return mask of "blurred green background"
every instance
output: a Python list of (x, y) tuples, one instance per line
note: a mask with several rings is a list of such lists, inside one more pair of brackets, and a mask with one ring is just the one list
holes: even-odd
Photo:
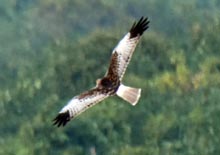
[[(129, 0), (125, 1), (105, 0), (1, 0), (0, 5), (0, 155), (7, 155), (154, 155), (220, 155), (220, 149), (220, 32), (220, 0), (186, 0), (182, 1), (170, 0)], [(142, 16), (148, 16), (151, 21), (149, 30), (145, 33), (135, 52), (127, 71), (123, 82), (127, 85), (142, 88), (142, 95), (138, 104), (134, 107), (116, 97), (112, 97), (85, 112), (70, 123), (64, 128), (59, 128), (52, 126), (52, 120), (70, 98), (94, 86), (97, 78), (102, 77), (108, 67), (112, 49), (130, 28), (134, 21)]]

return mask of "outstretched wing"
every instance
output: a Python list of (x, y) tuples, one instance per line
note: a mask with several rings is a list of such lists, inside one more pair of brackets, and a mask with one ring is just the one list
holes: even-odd
[(109, 96), (107, 92), (104, 90), (97, 87), (85, 92), (80, 95), (75, 97), (69, 101), (67, 105), (61, 109), (61, 110), (54, 120), (53, 119), (54, 123), (53, 124), (58, 126), (58, 127), (62, 125), (63, 126), (65, 126), (67, 122), (71, 120), (71, 118), (73, 118), (75, 117), (90, 107), (103, 100)]
[(142, 17), (137, 23), (135, 22), (131, 28), (130, 30), (118, 44), (113, 51), (109, 68), (107, 73), (106, 76), (110, 77), (117, 78), (121, 81), (122, 79), (128, 64), (129, 64), (131, 58), (136, 46), (139, 41), (141, 36), (148, 27), (149, 22), (148, 18), (146, 18)]

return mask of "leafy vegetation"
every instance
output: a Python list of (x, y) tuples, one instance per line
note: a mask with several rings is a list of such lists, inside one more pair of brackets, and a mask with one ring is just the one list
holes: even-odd
[[(121, 1), (93, 0), (95, 1), (69, 0), (2, 0), (0, 7), (0, 73), (0, 154), (9, 155), (51, 154), (76, 155), (141, 155), (145, 154), (154, 155), (193, 155), (197, 154), (206, 155), (218, 155), (220, 151), (219, 147), (220, 141), (220, 127), (219, 123), (220, 107), (220, 35), (220, 14), (219, 10), (220, 4), (218, 0), (190, 0), (180, 1), (168, 0), (163, 2), (159, 0)], [(64, 128), (54, 128), (51, 121), (63, 105), (73, 96), (93, 86), (96, 79), (103, 76), (107, 68), (111, 51), (118, 42), (127, 31), (134, 20), (141, 16), (149, 16), (151, 22), (149, 30), (145, 33), (135, 52), (123, 82), (129, 85), (142, 88), (142, 95), (139, 103), (134, 107), (114, 96), (87, 111), (78, 117)]]

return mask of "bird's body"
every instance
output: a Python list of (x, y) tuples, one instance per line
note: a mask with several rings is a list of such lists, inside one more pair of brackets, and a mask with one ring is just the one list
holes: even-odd
[(96, 81), (96, 86), (90, 90), (80, 94), (81, 95), (76, 96), (71, 100), (70, 100), (66, 106), (62, 109), (54, 120), (54, 125), (60, 126), (62, 125), (64, 126), (70, 119), (75, 117), (90, 107), (110, 96), (116, 95), (122, 98), (127, 101), (132, 105), (136, 105), (140, 97), (141, 89), (129, 87), (122, 84), (121, 82), (126, 69), (129, 63), (136, 46), (140, 38), (143, 33), (148, 27), (149, 22), (147, 18), (141, 18), (138, 23), (134, 23), (130, 30), (118, 44), (113, 51), (111, 59), (109, 68), (104, 77)]

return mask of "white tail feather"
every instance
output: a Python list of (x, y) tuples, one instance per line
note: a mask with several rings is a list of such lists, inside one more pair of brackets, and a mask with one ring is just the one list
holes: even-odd
[(116, 93), (119, 97), (120, 97), (134, 106), (136, 105), (140, 97), (141, 93), (141, 89), (137, 88), (134, 88), (126, 86), (122, 84), (121, 84), (118, 89)]

